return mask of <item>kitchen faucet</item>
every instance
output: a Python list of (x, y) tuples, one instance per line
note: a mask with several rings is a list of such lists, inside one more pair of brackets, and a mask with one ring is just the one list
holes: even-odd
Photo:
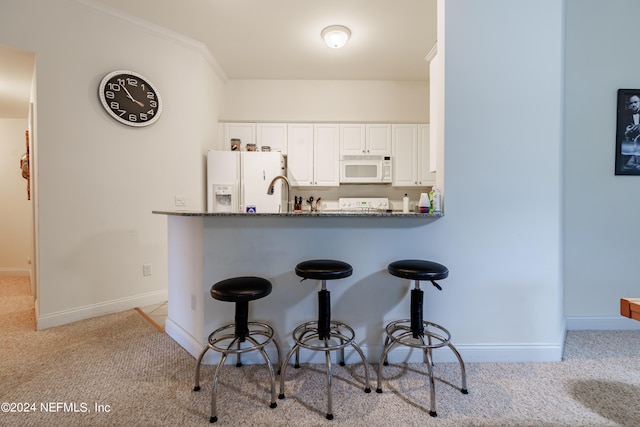
[(274, 177), (268, 187), (268, 191), (267, 192), (268, 195), (273, 195), (274, 193), (275, 188), (275, 184), (277, 180), (281, 179), (286, 183), (287, 191), (287, 213), (291, 212), (290, 189), (290, 183), (286, 176), (281, 175), (277, 175), (279, 176)]

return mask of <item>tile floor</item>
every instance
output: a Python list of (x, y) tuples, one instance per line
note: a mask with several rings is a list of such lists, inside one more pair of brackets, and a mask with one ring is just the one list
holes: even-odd
[(139, 309), (147, 318), (153, 322), (160, 328), (164, 331), (165, 321), (168, 313), (167, 310), (167, 302), (162, 302), (164, 303), (156, 304), (144, 307), (140, 307)]

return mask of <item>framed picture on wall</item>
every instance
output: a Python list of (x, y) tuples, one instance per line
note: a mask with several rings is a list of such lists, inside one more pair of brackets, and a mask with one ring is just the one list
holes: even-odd
[(615, 171), (615, 175), (640, 175), (640, 89), (619, 89), (617, 96), (617, 119), (616, 142)]

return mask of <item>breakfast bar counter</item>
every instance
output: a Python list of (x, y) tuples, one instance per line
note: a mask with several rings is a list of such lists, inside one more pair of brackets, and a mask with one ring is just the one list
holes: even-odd
[[(258, 276), (269, 280), (273, 286), (272, 293), (257, 304), (251, 306), (250, 319), (273, 325), (278, 340), (286, 351), (293, 343), (291, 334), (295, 326), (315, 318), (318, 285), (307, 281), (301, 284), (294, 270), (299, 262), (310, 259), (338, 259), (353, 265), (353, 275), (331, 285), (334, 318), (353, 326), (357, 339), (369, 361), (379, 359), (384, 337), (384, 326), (390, 319), (405, 318), (409, 295), (407, 287), (397, 286), (403, 280), (387, 274), (387, 265), (398, 259), (424, 258), (438, 260), (438, 243), (430, 232), (435, 222), (444, 215), (423, 214), (381, 213), (360, 214), (333, 212), (270, 214), (239, 214), (186, 211), (153, 211), (167, 217), (168, 249), (168, 315), (165, 326), (166, 332), (196, 358), (211, 332), (234, 318), (233, 305), (214, 300), (210, 294), (211, 286), (222, 279), (239, 276)], [(308, 362), (316, 356), (302, 353), (302, 363)], [(440, 307), (434, 307), (432, 312), (437, 318)], [(218, 357), (209, 351), (209, 358)], [(205, 358), (205, 363), (216, 362)]]
[(365, 217), (382, 218), (437, 218), (445, 216), (441, 213), (420, 213), (414, 212), (404, 213), (401, 211), (372, 211), (352, 212), (323, 210), (318, 212), (311, 212), (307, 211), (297, 212), (271, 213), (225, 213), (211, 212), (189, 211), (154, 211), (151, 213), (177, 216), (216, 217), (245, 217), (249, 219), (252, 217), (297, 217), (301, 218), (308, 217), (357, 217), (361, 218)]

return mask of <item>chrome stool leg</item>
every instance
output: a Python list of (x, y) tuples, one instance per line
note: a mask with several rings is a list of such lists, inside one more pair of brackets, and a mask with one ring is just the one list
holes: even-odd
[[(468, 394), (466, 378), (466, 370), (462, 357), (454, 346), (450, 343), (451, 335), (446, 329), (439, 325), (431, 322), (424, 321), (423, 325), (425, 329), (424, 336), (416, 340), (413, 336), (410, 319), (404, 319), (388, 323), (386, 330), (387, 336), (385, 340), (385, 344), (378, 367), (377, 393), (382, 393), (382, 367), (388, 365), (388, 354), (395, 345), (399, 344), (423, 350), (424, 361), (427, 366), (429, 380), (430, 396), (430, 405), (429, 414), (433, 417), (437, 416), (436, 408), (433, 354), (433, 349), (445, 347), (449, 347), (455, 355), (460, 365), (461, 371), (461, 381), (462, 385), (460, 390), (462, 394)], [(428, 338), (425, 344), (424, 337)]]
[(332, 400), (332, 370), (330, 352), (325, 350), (325, 359), (327, 379), (327, 412), (326, 417), (329, 421), (333, 419)]
[(211, 398), (211, 412), (210, 423), (215, 423), (217, 420), (217, 389), (219, 374), (220, 370), (226, 359), (228, 355), (227, 353), (223, 353), (216, 368), (214, 375), (213, 384), (213, 388)]
[(466, 370), (461, 356), (457, 350), (451, 343), (451, 334), (443, 327), (437, 324), (423, 320), (423, 299), (424, 293), (420, 288), (420, 281), (428, 281), (439, 290), (443, 288), (435, 281), (447, 278), (450, 271), (443, 265), (432, 261), (416, 259), (405, 259), (392, 262), (388, 265), (387, 270), (391, 275), (413, 281), (415, 286), (411, 290), (411, 311), (410, 318), (391, 322), (385, 327), (386, 335), (382, 355), (378, 365), (377, 393), (382, 393), (382, 367), (388, 365), (388, 354), (393, 347), (398, 344), (422, 350), (423, 361), (427, 366), (427, 373), (429, 378), (430, 402), (429, 414), (433, 417), (437, 416), (436, 407), (433, 350), (447, 346), (455, 355), (460, 365), (461, 373), (461, 393), (467, 394)]
[(326, 281), (348, 277), (352, 275), (352, 268), (348, 263), (334, 260), (320, 259), (304, 261), (296, 265), (296, 274), (304, 280), (309, 279), (319, 280), (321, 288), (318, 294), (318, 305), (317, 320), (304, 323), (296, 327), (292, 333), (294, 345), (282, 361), (281, 367), (280, 390), (279, 398), (283, 400), (285, 396), (284, 389), (285, 385), (284, 376), (286, 366), (291, 358), (295, 353), (295, 363), (294, 368), (300, 368), (300, 350), (323, 351), (325, 356), (325, 362), (327, 394), (327, 408), (326, 419), (333, 420), (332, 371), (331, 351), (338, 351), (336, 358), (338, 364), (345, 366), (345, 347), (352, 346), (361, 358), (365, 369), (365, 392), (371, 393), (368, 365), (364, 355), (358, 345), (354, 342), (355, 336), (354, 330), (344, 323), (332, 321), (331, 314), (330, 293), (326, 287)]
[[(240, 339), (232, 333), (224, 333), (230, 329), (235, 329), (236, 324), (229, 324), (218, 329), (210, 334), (207, 344), (200, 354), (197, 361), (196, 370), (194, 391), (198, 391), (201, 389), (199, 384), (201, 364), (205, 354), (210, 349), (215, 351), (221, 353), (221, 357), (217, 365), (214, 373), (212, 394), (211, 397), (211, 411), (210, 422), (213, 423), (217, 422), (217, 390), (220, 371), (229, 355), (234, 354), (238, 356), (243, 353), (258, 350), (267, 365), (269, 371), (270, 381), (270, 391), (271, 395), (270, 408), (277, 408), (276, 397), (275, 372), (272, 362), (263, 347), (272, 342), (276, 348), (278, 359), (278, 366), (280, 370), (280, 363), (281, 351), (278, 342), (273, 339), (274, 333), (272, 328), (267, 324), (256, 322), (247, 322), (249, 329), (244, 339), (251, 345), (243, 348)], [(253, 337), (260, 336), (264, 337), (264, 341), (261, 342)], [(230, 341), (226, 346), (223, 343)]]

